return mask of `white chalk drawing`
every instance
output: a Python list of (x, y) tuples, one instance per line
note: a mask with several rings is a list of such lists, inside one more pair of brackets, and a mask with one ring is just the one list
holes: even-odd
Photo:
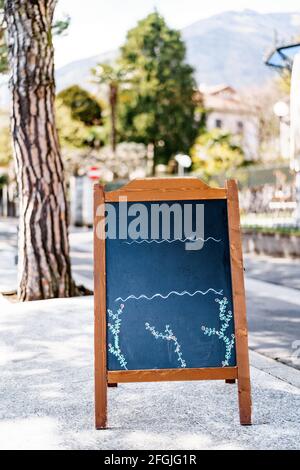
[(186, 290), (181, 292), (173, 291), (169, 292), (168, 294), (164, 295), (157, 293), (149, 297), (147, 295), (143, 294), (139, 295), (140, 296), (130, 295), (124, 299), (121, 297), (115, 298), (115, 302), (123, 301), (124, 303), (131, 299), (138, 300), (142, 299), (151, 300), (157, 297), (159, 297), (163, 299), (167, 299), (172, 295), (182, 296), (187, 295), (191, 297), (192, 297), (198, 294), (205, 295), (210, 292), (212, 292), (218, 295), (222, 296), (223, 294), (223, 290), (218, 291), (212, 288), (210, 288), (205, 291), (197, 290), (195, 292), (191, 293), (187, 291)]
[(225, 357), (222, 363), (222, 367), (229, 366), (229, 363), (234, 346), (235, 342), (235, 335), (231, 334), (230, 336), (226, 335), (226, 330), (227, 330), (232, 319), (233, 318), (232, 311), (228, 310), (226, 313), (228, 302), (227, 297), (223, 297), (223, 299), (216, 298), (215, 300), (219, 305), (219, 318), (221, 322), (221, 327), (219, 331), (214, 328), (210, 328), (206, 326), (201, 327), (205, 335), (211, 336), (216, 335), (219, 339), (223, 341), (225, 345)]
[(117, 359), (121, 367), (127, 370), (127, 362), (124, 355), (121, 351), (119, 341), (122, 318), (121, 318), (124, 308), (124, 304), (121, 304), (116, 314), (111, 311), (113, 310), (108, 309), (108, 313), (109, 317), (114, 323), (108, 322), (108, 330), (112, 333), (114, 341), (113, 342), (113, 346), (110, 342), (108, 345), (108, 349), (110, 353), (114, 355)]
[(149, 244), (155, 243), (157, 244), (168, 243), (170, 244), (178, 241), (184, 243), (188, 241), (197, 241), (201, 240), (205, 243), (211, 240), (217, 243), (221, 242), (223, 240), (219, 239), (215, 239), (214, 237), (209, 237), (205, 239), (201, 238), (202, 237), (197, 238), (191, 237), (187, 237), (189, 238), (181, 239), (176, 239), (170, 240), (166, 239), (162, 240), (158, 240), (154, 239), (150, 240), (145, 239), (141, 240), (135, 240), (129, 241), (131, 242), (126, 241), (123, 243), (130, 245), (135, 244), (133, 243), (140, 244), (144, 243)]
[(174, 352), (175, 352), (177, 356), (177, 360), (180, 364), (181, 369), (182, 368), (186, 368), (186, 363), (184, 359), (181, 351), (181, 347), (177, 339), (169, 325), (165, 325), (165, 332), (163, 333), (157, 331), (153, 325), (152, 327), (149, 323), (145, 323), (145, 328), (153, 335), (155, 339), (161, 339), (167, 341), (171, 341), (173, 342), (175, 347)]

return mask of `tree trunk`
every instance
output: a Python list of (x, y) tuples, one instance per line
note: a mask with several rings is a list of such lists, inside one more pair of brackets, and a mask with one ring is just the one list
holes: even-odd
[(116, 110), (117, 104), (118, 90), (117, 85), (113, 84), (110, 84), (110, 97), (111, 117), (111, 144), (113, 152), (115, 152), (116, 148), (117, 139), (116, 122)]
[(12, 103), (11, 124), (20, 202), (18, 297), (21, 301), (73, 296), (75, 288), (71, 275), (68, 235), (68, 214), (64, 183), (63, 167), (55, 122), (54, 109), (55, 94), (53, 49), (51, 31), (56, 0), (5, 0), (5, 19), (7, 23), (7, 34), (11, 72), (10, 83)]

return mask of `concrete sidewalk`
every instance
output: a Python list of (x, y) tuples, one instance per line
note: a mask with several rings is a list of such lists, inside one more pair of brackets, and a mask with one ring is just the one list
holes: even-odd
[(59, 299), (19, 304), (11, 304), (0, 298), (0, 361), (1, 365), (0, 406), (0, 449), (7, 449), (239, 449), (300, 449), (300, 372), (256, 353), (251, 353), (251, 371), (253, 394), (253, 427), (240, 427), (238, 416), (237, 388), (222, 381), (196, 382), (121, 384), (118, 388), (109, 389), (109, 430), (95, 432), (93, 418), (93, 298)]

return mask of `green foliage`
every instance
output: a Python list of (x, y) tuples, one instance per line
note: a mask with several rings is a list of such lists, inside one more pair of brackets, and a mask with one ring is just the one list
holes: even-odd
[(77, 85), (73, 85), (61, 91), (57, 96), (57, 123), (61, 144), (63, 146), (77, 148), (85, 147), (98, 148), (104, 143), (104, 131), (102, 125), (102, 109), (98, 101), (85, 90)]
[(228, 177), (239, 167), (243, 164), (244, 158), (243, 151), (231, 134), (218, 129), (215, 129), (210, 132), (205, 132), (197, 138), (191, 150), (193, 165), (192, 169), (204, 179), (208, 181), (215, 177)]
[(81, 148), (88, 137), (88, 130), (82, 121), (76, 120), (72, 117), (72, 113), (70, 107), (66, 106), (59, 97), (56, 101), (56, 123), (59, 135), (61, 146), (66, 147)]
[(281, 92), (287, 95), (289, 95), (291, 87), (291, 71), (288, 69), (283, 69), (278, 77), (276, 77), (276, 82), (278, 87)]
[(125, 78), (125, 74), (123, 69), (114, 64), (104, 63), (98, 63), (91, 71), (93, 78), (94, 83), (100, 84), (105, 84), (109, 86), (114, 86), (119, 87), (119, 86)]
[(5, 116), (1, 114), (0, 119), (3, 123), (3, 121), (7, 121), (6, 125), (1, 126), (0, 129), (0, 166), (5, 167), (7, 166), (12, 159), (12, 153), (11, 134), (9, 124), (9, 120), (8, 116), (5, 115)]
[(268, 227), (257, 225), (251, 225), (243, 224), (243, 231), (247, 233), (248, 232), (261, 233), (267, 235), (275, 235), (277, 234), (285, 236), (295, 236), (300, 237), (300, 230), (298, 227), (288, 226), (282, 226)]
[(0, 189), (7, 184), (8, 184), (8, 179), (9, 181), (8, 175), (0, 175)]
[(8, 51), (6, 42), (5, 33), (6, 25), (4, 19), (4, 0), (0, 0), (0, 73), (6, 73), (8, 70)]
[(123, 140), (130, 140), (147, 144), (153, 142), (155, 151), (155, 161), (166, 163), (174, 153), (188, 151), (197, 133), (197, 124), (195, 120), (195, 104), (193, 100), (195, 85), (192, 68), (185, 63), (185, 46), (178, 31), (168, 28), (164, 20), (158, 13), (154, 12), (138, 23), (136, 27), (128, 32), (126, 41), (121, 50), (120, 64), (126, 72), (128, 83), (120, 95), (120, 111), (119, 115)]
[(102, 110), (97, 100), (93, 97), (84, 89), (77, 85), (73, 85), (61, 91), (56, 97), (66, 106), (70, 109), (72, 118), (75, 120), (79, 121), (88, 126), (97, 125), (101, 123), (102, 114)]
[(74, 119), (71, 107), (66, 105), (61, 98), (57, 97), (56, 102), (56, 122), (61, 146), (69, 148), (81, 148), (85, 147), (94, 148), (98, 148), (104, 144), (105, 138), (105, 134), (103, 126), (95, 125), (90, 126), (85, 124), (81, 119)]
[(86, 136), (82, 144), (91, 148), (99, 148), (103, 146), (107, 141), (107, 132), (105, 127), (103, 126), (91, 126), (85, 129), (87, 133)]
[(69, 27), (71, 19), (69, 15), (65, 15), (64, 17), (55, 21), (52, 26), (52, 34), (55, 35), (61, 35), (65, 34)]

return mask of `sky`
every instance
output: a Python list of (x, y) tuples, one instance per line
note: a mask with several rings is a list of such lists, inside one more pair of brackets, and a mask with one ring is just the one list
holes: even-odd
[(58, 0), (56, 17), (60, 19), (65, 13), (71, 16), (71, 24), (66, 35), (55, 39), (56, 68), (58, 68), (72, 61), (95, 55), (118, 48), (124, 41), (128, 29), (134, 27), (137, 22), (156, 8), (165, 18), (170, 26), (179, 29), (201, 19), (229, 10), (239, 11), (249, 9), (264, 13), (269, 12), (284, 12), (300, 10), (299, 0), (83, 0)]

